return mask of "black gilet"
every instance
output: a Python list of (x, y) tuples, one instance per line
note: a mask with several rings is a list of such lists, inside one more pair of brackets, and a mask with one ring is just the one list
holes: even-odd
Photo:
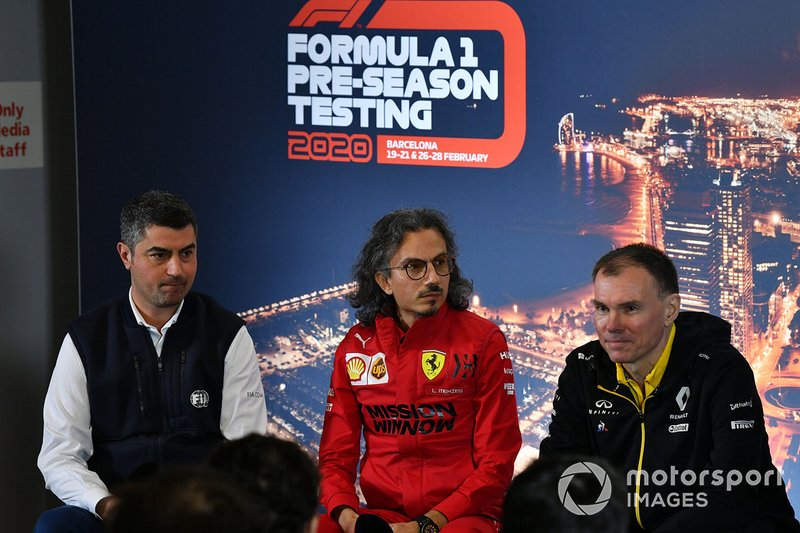
[(200, 463), (222, 439), (220, 419), (225, 357), (232, 341), (244, 323), (239, 317), (223, 308), (210, 297), (191, 291), (187, 296), (178, 319), (167, 331), (160, 358), (156, 353), (147, 328), (137, 323), (127, 296), (102, 305), (73, 321), (67, 328), (86, 370), (94, 452), (87, 465), (109, 486), (152, 471), (166, 463)]

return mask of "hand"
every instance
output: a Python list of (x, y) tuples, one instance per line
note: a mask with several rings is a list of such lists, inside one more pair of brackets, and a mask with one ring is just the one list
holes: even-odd
[(112, 495), (102, 498), (96, 505), (95, 512), (105, 521), (112, 517), (116, 510), (120, 502), (120, 498)]
[(394, 533), (419, 533), (419, 526), (415, 520), (411, 522), (401, 523), (396, 523), (390, 524), (391, 528)]
[(359, 515), (355, 510), (349, 507), (344, 507), (339, 513), (337, 520), (339, 526), (343, 529), (344, 533), (355, 533), (355, 525)]
[[(395, 523), (390, 525), (394, 533), (419, 533), (421, 526), (415, 521), (404, 523)], [(425, 514), (440, 528), (444, 527), (449, 522), (446, 516), (437, 510), (434, 509)]]

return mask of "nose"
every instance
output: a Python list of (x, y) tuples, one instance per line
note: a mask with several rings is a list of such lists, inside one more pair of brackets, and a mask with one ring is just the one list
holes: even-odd
[(167, 263), (167, 275), (174, 277), (179, 277), (182, 273), (182, 267), (180, 259), (176, 253)]
[(424, 277), (425, 283), (435, 283), (439, 281), (440, 275), (436, 272), (432, 261), (429, 259), (426, 265), (427, 266), (426, 273)]
[(621, 329), (622, 323), (620, 313), (613, 310), (610, 310), (606, 318), (606, 329), (612, 331)]

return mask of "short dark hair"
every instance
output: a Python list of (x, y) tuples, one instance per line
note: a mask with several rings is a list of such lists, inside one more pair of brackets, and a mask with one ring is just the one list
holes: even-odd
[(246, 533), (265, 533), (269, 530), (264, 527), (259, 509), (254, 500), (225, 474), (209, 467), (198, 465), (171, 465), (154, 476), (127, 484), (119, 492), (121, 502), (107, 525), (109, 533), (209, 533), (221, 531), (234, 531)]
[[(615, 533), (627, 531), (629, 521), (624, 480), (618, 472), (605, 460), (599, 457), (585, 457), (577, 455), (564, 455), (537, 459), (513, 479), (505, 497), (503, 513), (503, 533), (551, 532), (556, 533), (567, 532), (578, 533), (582, 532)], [(567, 508), (562, 497), (564, 472), (573, 465), (590, 466), (595, 469), (579, 468), (579, 473), (572, 474), (566, 489), (573, 503), (579, 505), (598, 503), (598, 499), (606, 483), (610, 484), (610, 497), (606, 506), (593, 515), (580, 515)], [(598, 473), (607, 475), (602, 480), (597, 477)], [(601, 471), (595, 472), (599, 466)]]
[(133, 252), (137, 243), (142, 240), (148, 227), (153, 226), (161, 226), (176, 229), (182, 229), (191, 224), (197, 236), (197, 219), (187, 202), (180, 197), (172, 193), (157, 190), (153, 190), (144, 193), (130, 200), (123, 208), (120, 215), (120, 240)]
[(238, 485), (254, 497), (261, 511), (262, 519), (267, 531), (278, 533), (301, 533), (317, 513), (320, 476), (314, 463), (306, 452), (295, 443), (275, 437), (252, 434), (239, 439), (222, 443), (208, 458), (207, 464), (224, 472)]
[(627, 267), (642, 267), (656, 280), (659, 292), (659, 298), (679, 292), (678, 278), (676, 269), (672, 261), (664, 252), (653, 246), (645, 243), (637, 243), (624, 246), (607, 253), (597, 261), (592, 272), (592, 280), (594, 281), (599, 273), (610, 276), (616, 276)]
[[(348, 296), (351, 306), (357, 309), (356, 316), (360, 322), (368, 326), (373, 324), (378, 313), (396, 316), (396, 305), (393, 296), (386, 294), (375, 281), (375, 274), (387, 268), (390, 260), (400, 247), (407, 234), (427, 229), (437, 230), (445, 242), (447, 253), (455, 257), (458, 251), (454, 233), (447, 224), (446, 216), (438, 210), (428, 208), (398, 209), (386, 215), (376, 222), (372, 228), (368, 239), (363, 246), (353, 267), (353, 276), (358, 288)], [(450, 274), (447, 302), (454, 309), (463, 310), (468, 308), (473, 285), (471, 281), (463, 278), (458, 263)]]

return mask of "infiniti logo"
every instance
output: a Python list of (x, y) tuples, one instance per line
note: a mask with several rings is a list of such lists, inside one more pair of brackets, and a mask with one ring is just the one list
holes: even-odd
[(607, 400), (598, 400), (595, 404), (597, 408), (604, 409), (609, 409), (613, 407), (613, 403)]

